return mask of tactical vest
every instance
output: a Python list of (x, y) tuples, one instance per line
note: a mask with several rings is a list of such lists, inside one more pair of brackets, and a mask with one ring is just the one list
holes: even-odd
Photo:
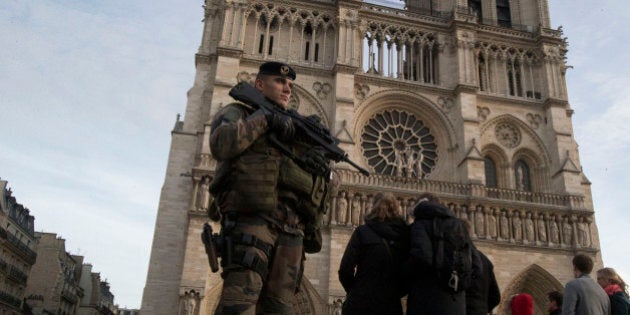
[[(296, 209), (302, 220), (307, 225), (317, 224), (321, 222), (321, 216), (325, 209), (325, 205), (328, 198), (328, 179), (310, 174), (304, 170), (288, 157), (284, 155), (269, 142), (267, 136), (263, 136), (256, 141), (236, 159), (217, 164), (217, 172), (210, 188), (212, 195), (217, 196), (224, 212), (232, 210), (243, 213), (270, 213), (278, 208), (279, 192), (287, 190), (297, 196)], [(288, 145), (298, 156), (308, 147), (303, 144), (296, 143)]]

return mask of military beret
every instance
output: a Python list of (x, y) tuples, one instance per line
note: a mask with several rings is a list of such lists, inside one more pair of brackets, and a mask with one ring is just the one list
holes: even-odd
[(296, 74), (294, 70), (288, 65), (280, 62), (267, 62), (262, 64), (259, 68), (259, 74), (272, 75), (291, 78), (289, 79), (293, 80), (297, 79), (296, 78)]

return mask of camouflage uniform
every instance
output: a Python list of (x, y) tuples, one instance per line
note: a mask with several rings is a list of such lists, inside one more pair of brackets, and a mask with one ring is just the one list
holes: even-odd
[[(304, 257), (304, 215), (298, 213), (302, 203), (304, 190), (313, 189), (318, 178), (300, 169), (287, 157), (269, 143), (267, 121), (264, 115), (243, 103), (232, 103), (220, 110), (213, 119), (210, 143), (213, 156), (218, 160), (217, 173), (211, 187), (222, 215), (222, 234), (231, 240), (231, 251), (227, 253), (229, 245), (224, 243), (221, 262), (223, 269), (223, 290), (216, 314), (293, 314), (292, 305), (301, 277)], [(300, 150), (295, 144), (287, 144), (295, 152)], [(302, 185), (306, 185), (304, 189), (296, 189)]]

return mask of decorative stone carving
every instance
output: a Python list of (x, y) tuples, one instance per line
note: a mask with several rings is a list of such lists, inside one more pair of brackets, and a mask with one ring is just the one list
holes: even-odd
[(588, 246), (588, 236), (587, 234), (588, 224), (585, 222), (586, 220), (583, 216), (577, 224), (578, 232), (579, 233), (577, 233), (579, 246), (586, 247)]
[(571, 245), (573, 241), (573, 230), (571, 224), (568, 219), (568, 217), (564, 217), (563, 220), (562, 224), (563, 240), (564, 244), (569, 245)]
[(532, 215), (531, 213), (527, 213), (525, 220), (525, 236), (528, 242), (533, 243), (535, 240), (534, 228), (534, 224), (532, 220)]
[(452, 98), (440, 96), (437, 100), (437, 103), (444, 112), (448, 113), (453, 108), (454, 104), (454, 103)]
[(482, 107), (478, 106), (477, 109), (478, 119), (483, 122), (484, 121), (486, 120), (490, 113), (490, 109), (487, 107)]
[(543, 118), (538, 114), (527, 113), (526, 118), (528, 122), (533, 129), (537, 129), (543, 121)]
[(336, 222), (340, 225), (345, 225), (346, 223), (347, 214), (348, 206), (348, 202), (346, 198), (346, 192), (342, 191), (338, 201)]
[(404, 176), (410, 178), (423, 178), (428, 176), (435, 166), (437, 158), (437, 147), (429, 129), (423, 122), (407, 112), (399, 110), (387, 110), (373, 116), (364, 127), (361, 136), (362, 141), (361, 146), (369, 165), (373, 167), (376, 173), (393, 176)]
[(366, 98), (369, 94), (370, 90), (369, 86), (364, 84), (358, 84), (358, 83), (354, 85), (354, 89), (355, 97), (360, 100), (362, 100)]
[(519, 145), (521, 140), (521, 136), (520, 132), (517, 127), (507, 123), (498, 123), (495, 129), (495, 136), (500, 144), (508, 148), (513, 148)]
[(512, 222), (513, 232), (514, 239), (517, 241), (522, 241), (522, 223), (519, 212), (515, 212), (513, 216)]
[(209, 190), (212, 177), (207, 175), (202, 177), (199, 187), (197, 195), (197, 210), (201, 210), (206, 211), (208, 210), (212, 200), (212, 197)]
[(318, 98), (322, 100), (326, 99), (332, 90), (332, 89), (331, 85), (327, 83), (316, 82), (314, 83), (313, 84), (313, 89), (315, 92)]
[(549, 236), (550, 242), (557, 244), (559, 244), (559, 232), (558, 225), (556, 221), (555, 216), (552, 215), (550, 218), (549, 227)]
[(254, 83), (254, 78), (255, 80), (256, 74), (254, 73), (249, 73), (245, 71), (242, 71), (237, 74), (237, 82), (246, 82), (252, 84)]
[(360, 199), (360, 195), (355, 195), (352, 200), (352, 204), (351, 221), (353, 226), (358, 226), (360, 223), (361, 210)]
[(488, 214), (487, 220), (488, 222), (488, 235), (493, 239), (497, 237), (497, 221), (495, 216), (495, 212), (494, 210), (490, 210)]
[(500, 222), (500, 235), (502, 239), (509, 239), (510, 234), (509, 231), (509, 224), (508, 219), (505, 212), (502, 211), (501, 213)]
[(543, 242), (547, 242), (547, 233), (544, 215), (542, 214), (541, 213), (538, 217), (538, 237), (539, 241)]
[(475, 214), (475, 227), (474, 229), (475, 233), (478, 237), (482, 237), (485, 236), (484, 220), (484, 216), (483, 207), (481, 206), (477, 206)]

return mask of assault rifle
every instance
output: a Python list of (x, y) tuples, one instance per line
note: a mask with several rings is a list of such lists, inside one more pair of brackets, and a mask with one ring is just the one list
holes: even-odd
[(309, 141), (318, 145), (324, 150), (326, 158), (338, 162), (342, 161), (347, 163), (354, 167), (363, 175), (369, 176), (369, 172), (349, 159), (347, 153), (338, 146), (339, 140), (332, 135), (329, 130), (316, 119), (310, 117), (306, 117), (291, 109), (285, 110), (273, 104), (268, 100), (256, 89), (247, 83), (241, 82), (230, 90), (229, 95), (235, 99), (255, 108), (276, 114), (285, 115), (291, 118), (297, 131)]

